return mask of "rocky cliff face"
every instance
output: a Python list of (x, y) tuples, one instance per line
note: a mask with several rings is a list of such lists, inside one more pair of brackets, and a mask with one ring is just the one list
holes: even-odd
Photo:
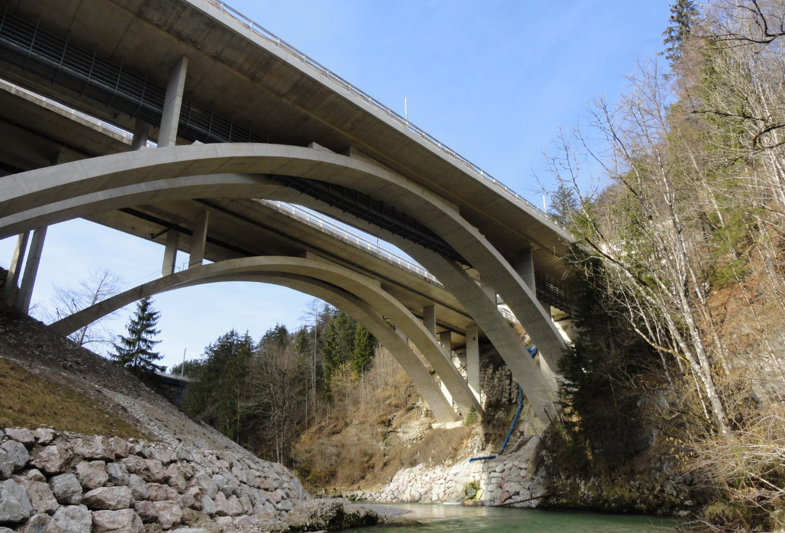
[(259, 519), (276, 521), (309, 497), (296, 477), (281, 465), (260, 460), (249, 454), (225, 449), (218, 451), (188, 449), (188, 445), (177, 445), (57, 432), (48, 428), (35, 429), (10, 428), (0, 432), (0, 533), (12, 530), (24, 533), (136, 533), (176, 528), (182, 525), (196, 525), (213, 533), (253, 529), (259, 525)]
[(544, 471), (536, 470), (532, 464), (540, 439), (534, 436), (519, 451), (487, 460), (470, 462), (463, 460), (451, 465), (428, 466), (423, 464), (399, 471), (390, 483), (380, 490), (355, 491), (348, 495), (354, 499), (380, 502), (408, 502), (413, 503), (460, 502), (486, 506), (509, 505), (519, 507), (536, 507), (542, 497), (546, 496), (548, 484)]

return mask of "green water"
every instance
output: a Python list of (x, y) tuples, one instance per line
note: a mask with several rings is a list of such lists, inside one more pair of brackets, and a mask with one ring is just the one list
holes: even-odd
[[(387, 530), (396, 533), (434, 533), (451, 532), (474, 533), (511, 533), (515, 532), (538, 533), (565, 533), (569, 532), (602, 533), (628, 533), (635, 532), (654, 533), (672, 533), (673, 520), (656, 517), (596, 514), (562, 511), (547, 511), (504, 508), (469, 507), (434, 505), (395, 505), (394, 507), (412, 510), (410, 514), (403, 515), (402, 518), (418, 520), (422, 525), (415, 527), (402, 527)], [(351, 531), (366, 533), (382, 533), (380, 528), (362, 528)]]

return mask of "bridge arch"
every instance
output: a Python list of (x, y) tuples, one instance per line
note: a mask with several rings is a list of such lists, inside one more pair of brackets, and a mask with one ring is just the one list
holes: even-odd
[[(316, 201), (261, 175), (281, 175), (306, 178), (352, 187), (374, 197), (379, 197), (404, 212), (411, 213), (461, 254), (502, 297), (538, 346), (550, 367), (555, 365), (564, 347), (564, 343), (554, 324), (533, 293), (511, 266), (477, 229), (470, 225), (453, 205), (400, 175), (372, 163), (322, 150), (298, 147), (261, 144), (213, 144), (184, 146), (111, 155), (7, 176), (0, 183), (0, 238), (28, 228), (111, 209), (176, 198), (236, 197), (277, 199), (324, 209)], [(543, 395), (548, 388), (536, 365), (527, 358), (521, 344), (507, 335), (505, 346), (496, 346), (510, 366), (516, 380), (524, 386), (528, 397)], [(475, 297), (464, 296), (476, 292), (470, 280), (452, 274), (449, 269), (433, 272), (471, 313)], [(504, 320), (494, 308), (475, 318), (484, 330), (503, 330)], [(408, 246), (408, 250), (417, 260), (421, 254), (428, 261), (429, 252), (417, 246)], [(389, 238), (383, 231), (368, 226), (367, 231)], [(330, 213), (339, 218), (348, 218), (339, 213)]]
[(255, 281), (282, 285), (320, 298), (343, 310), (374, 334), (393, 354), (410, 376), (439, 421), (455, 421), (455, 413), (428, 372), (403, 339), (381, 318), (385, 315), (414, 342), (434, 369), (463, 413), (467, 414), (473, 408), (479, 412), (481, 407), (466, 383), (450, 361), (445, 358), (436, 342), (420, 322), (400, 303), (371, 281), (348, 269), (323, 260), (288, 257), (254, 257), (226, 261), (195, 267), (140, 285), (54, 323), (49, 328), (66, 335), (94, 321), (143, 297), (201, 284), (228, 281)]

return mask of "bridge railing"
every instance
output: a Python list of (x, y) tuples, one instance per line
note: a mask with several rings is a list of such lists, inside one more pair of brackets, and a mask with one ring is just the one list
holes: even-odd
[(380, 245), (379, 241), (373, 241), (350, 230), (346, 227), (323, 215), (312, 210), (284, 202), (267, 200), (258, 200), (263, 204), (333, 236), (340, 240), (363, 250), (400, 268), (416, 275), (443, 289), (443, 286), (433, 275), (420, 265)]
[(289, 54), (294, 56), (309, 67), (338, 85), (364, 103), (380, 112), (440, 150), (480, 177), (498, 186), (507, 195), (519, 203), (523, 204), (539, 213), (554, 224), (560, 226), (557, 222), (551, 219), (550, 215), (466, 158), (385, 105), (339, 76), (243, 14), (220, 0), (201, 0), (220, 12), (228, 15), (246, 27), (253, 33), (263, 38)]
[[(444, 288), (437, 278), (420, 265), (380, 245), (378, 241), (374, 242), (350, 230), (332, 219), (312, 210), (284, 202), (267, 200), (257, 200), (265, 205), (331, 235), (348, 244), (352, 245), (403, 269), (439, 287)], [(43, 101), (79, 118), (108, 130), (131, 141), (133, 137), (132, 133), (102, 120), (69, 107), (58, 102), (0, 79), (0, 83), (19, 91), (23, 92), (33, 98)], [(515, 316), (504, 306), (499, 306), (499, 310), (506, 319), (512, 322), (518, 322)], [(175, 272), (187, 270), (190, 265), (187, 261), (175, 266)], [(155, 147), (155, 143), (148, 141), (148, 146)]]

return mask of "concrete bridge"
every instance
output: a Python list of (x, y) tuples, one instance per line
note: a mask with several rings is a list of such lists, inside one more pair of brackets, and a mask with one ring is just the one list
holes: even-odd
[[(541, 212), (474, 165), (312, 60), (220, 3), (191, 0), (136, 2), (117, 0), (29, 0), (0, 2), (0, 78), (0, 128), (4, 141), (0, 163), (0, 238), (19, 235), (4, 298), (24, 311), (28, 308), (47, 225), (81, 216), (164, 245), (162, 279), (135, 288), (52, 326), (64, 333), (142, 296), (203, 283), (232, 280), (271, 282), (312, 294), (334, 304), (362, 323), (400, 360), (440, 422), (479, 408), (479, 341), (488, 339), (507, 363), (538, 417), (546, 421), (554, 399), (553, 384), (528, 355), (522, 340), (497, 305), (500, 299), (540, 350), (542, 367), (554, 367), (565, 345), (555, 321), (569, 316), (568, 304), (558, 285), (566, 269), (561, 259), (570, 237)], [(373, 253), (290, 216), (272, 201), (305, 206), (397, 245), (440, 281), (438, 285), (421, 272), (398, 268)], [(468, 382), (454, 368), (450, 351), (465, 346)], [(414, 343), (440, 378), (439, 387), (405, 341)], [(189, 252), (189, 269), (175, 273), (177, 251)], [(29, 257), (19, 291), (20, 266), (26, 253)]]

